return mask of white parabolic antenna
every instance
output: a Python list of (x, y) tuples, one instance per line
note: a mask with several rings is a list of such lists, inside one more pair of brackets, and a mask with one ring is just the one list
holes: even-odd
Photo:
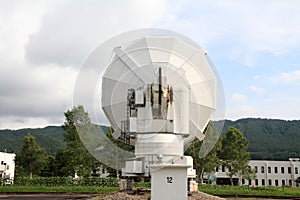
[[(78, 76), (74, 93), (74, 103), (84, 105), (91, 117), (92, 122), (101, 115), (98, 94), (99, 76), (102, 75), (101, 84), (101, 106), (114, 131), (113, 136), (135, 145), (134, 154), (118, 147), (108, 138), (104, 129), (99, 126), (85, 127), (80, 124), (75, 126), (85, 147), (102, 163), (117, 170), (122, 169), (122, 176), (129, 178), (136, 176), (151, 176), (151, 199), (187, 199), (187, 188), (198, 188), (194, 180), (196, 172), (193, 168), (193, 159), (189, 156), (184, 156), (184, 150), (193, 139), (204, 140), (199, 153), (199, 157), (204, 157), (212, 149), (218, 138), (214, 136), (213, 131), (208, 131), (204, 134), (209, 122), (220, 135), (223, 126), (224, 108), (224, 96), (222, 84), (218, 75), (205, 50), (192, 41), (180, 34), (171, 31), (158, 29), (141, 29), (121, 34), (110, 39), (93, 51), (84, 63)], [(101, 75), (101, 67), (105, 70)]]
[[(217, 77), (212, 67), (206, 52), (203, 48), (194, 45), (177, 37), (171, 36), (159, 36), (156, 35), (143, 37), (125, 44), (121, 44), (115, 47), (113, 51), (112, 59), (103, 76), (102, 83), (102, 107), (108, 119), (115, 131), (115, 135), (119, 135), (124, 128), (122, 124), (127, 119), (128, 101), (128, 90), (133, 89), (145, 88), (146, 85), (157, 84), (161, 85), (163, 95), (172, 89), (174, 92), (174, 101), (180, 99), (177, 105), (178, 109), (174, 109), (170, 103), (170, 98), (163, 106), (162, 102), (153, 102), (153, 96), (151, 102), (152, 108), (167, 107), (167, 113), (163, 113), (157, 118), (161, 118), (165, 115), (172, 115), (171, 119), (177, 118), (177, 124), (174, 124), (174, 133), (182, 134), (188, 136), (184, 138), (185, 144), (191, 141), (196, 137), (202, 141), (204, 137), (204, 130), (210, 121), (217, 105)], [(181, 88), (185, 88), (188, 94), (185, 98), (181, 98), (182, 93)], [(152, 126), (147, 123), (142, 126)], [(181, 90), (181, 92), (176, 93), (175, 90)], [(152, 110), (152, 116), (155, 111)], [(138, 127), (142, 125), (137, 124)]]

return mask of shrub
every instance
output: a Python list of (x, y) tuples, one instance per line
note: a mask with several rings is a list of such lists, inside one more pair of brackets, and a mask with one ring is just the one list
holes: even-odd
[(86, 178), (77, 178), (77, 179), (69, 177), (36, 177), (32, 179), (25, 177), (15, 177), (14, 182), (15, 185), (26, 186), (70, 186), (74, 185), (79, 186), (90, 186), (107, 187), (105, 186), (113, 187), (117, 187), (118, 185), (118, 179), (114, 178), (100, 178), (96, 177)]

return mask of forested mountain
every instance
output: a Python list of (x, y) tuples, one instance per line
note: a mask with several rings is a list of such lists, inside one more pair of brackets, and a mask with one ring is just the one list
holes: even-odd
[[(291, 121), (270, 119), (261, 119), (247, 118), (234, 121), (226, 120), (224, 126), (223, 133), (227, 130), (229, 126), (232, 126), (239, 129), (249, 141), (249, 146), (248, 150), (251, 154), (251, 159), (287, 160), (290, 157), (300, 157), (300, 120)], [(18, 152), (22, 142), (23, 137), (28, 133), (30, 133), (37, 138), (37, 142), (45, 149), (47, 154), (54, 154), (65, 145), (63, 138), (64, 131), (62, 127), (58, 126), (50, 126), (45, 128), (33, 129), (7, 130), (0, 130), (0, 151), (4, 151), (5, 149), (9, 152), (13, 151)]]
[(38, 143), (41, 147), (45, 149), (46, 153), (54, 155), (57, 151), (65, 146), (65, 144), (63, 140), (64, 129), (62, 127), (58, 126), (47, 126), (49, 127), (42, 128), (30, 129), (8, 130), (9, 129), (4, 130), (0, 130), (0, 151), (14, 152), (18, 153), (20, 147), (21, 147), (22, 143), (22, 139), (29, 133), (31, 133), (36, 139)]
[(261, 119), (248, 118), (235, 121), (225, 120), (223, 132), (226, 131), (229, 126), (232, 126), (239, 129), (249, 141), (249, 146), (248, 150), (251, 155), (251, 159), (258, 159), (260, 160), (264, 159), (277, 160), (286, 160), (291, 157), (300, 157), (300, 120), (295, 120), (291, 121), (272, 119)]

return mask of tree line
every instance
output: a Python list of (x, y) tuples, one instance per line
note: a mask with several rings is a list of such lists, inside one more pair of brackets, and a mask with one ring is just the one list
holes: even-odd
[[(195, 139), (185, 152), (188, 155), (192, 156), (194, 161), (194, 167), (197, 172), (197, 177), (202, 184), (204, 174), (214, 173), (217, 167), (223, 166), (228, 169), (227, 175), (229, 176), (231, 184), (233, 185), (233, 177), (237, 175), (245, 179), (249, 180), (254, 178), (255, 174), (254, 170), (249, 167), (248, 164), (250, 160), (250, 153), (247, 151), (249, 142), (244, 136), (242, 132), (238, 129), (233, 127), (228, 127), (225, 133), (218, 138), (218, 133), (210, 123), (205, 131), (208, 143), (204, 140), (200, 141)], [(205, 148), (209, 148), (212, 146), (209, 142), (215, 143), (212, 149), (208, 149), (208, 153), (205, 157), (201, 156), (201, 147), (205, 152)], [(217, 141), (216, 143), (213, 141)]]
[[(65, 131), (63, 140), (66, 144), (64, 148), (60, 149), (55, 155), (49, 155), (45, 154), (45, 150), (40, 146), (33, 135), (29, 133), (23, 138), (21, 147), (15, 158), (16, 168), (16, 176), (25, 176), (29, 175), (32, 179), (33, 174), (37, 176), (46, 176), (44, 177), (58, 176), (65, 177), (70, 176), (74, 176), (75, 172), (79, 176), (87, 177), (92, 176), (99, 176), (99, 166), (104, 167), (100, 162), (89, 153), (82, 143), (76, 129), (76, 123), (82, 123), (91, 124), (87, 111), (85, 113), (83, 106), (78, 106), (64, 113), (65, 117), (65, 124), (62, 126)], [(108, 168), (111, 174), (116, 174), (113, 169)], [(80, 116), (80, 119), (75, 119), (74, 116)]]
[[(225, 120), (223, 132), (223, 136), (230, 126), (236, 127), (238, 129), (242, 132), (249, 142), (248, 151), (252, 160), (287, 160), (292, 157), (300, 157), (300, 120), (288, 120), (268, 119), (247, 118), (241, 119), (235, 121)], [(29, 132), (35, 137), (39, 145), (45, 149), (45, 153), (51, 155), (56, 155), (58, 151), (66, 147), (63, 135), (67, 132), (60, 126), (49, 126), (44, 128), (11, 130), (0, 130), (0, 150), (3, 151), (19, 153), (19, 148), (22, 144), (22, 140), (27, 134)], [(108, 127), (104, 126), (100, 126), (102, 130), (107, 131)]]
[[(65, 131), (64, 136), (65, 147), (61, 149), (54, 155), (47, 155), (44, 149), (40, 147), (34, 136), (29, 133), (23, 138), (21, 147), (16, 156), (16, 176), (29, 176), (31, 179), (34, 175), (47, 177), (56, 176), (66, 177), (69, 176), (74, 176), (75, 172), (79, 176), (87, 177), (94, 176), (99, 176), (99, 166), (108, 170), (112, 176), (118, 176), (119, 172), (106, 166), (91, 155), (82, 143), (76, 129), (76, 125), (92, 126), (88, 113), (84, 110), (83, 106), (76, 106), (64, 113), (65, 117), (64, 125), (62, 126)], [(224, 135), (218, 139), (217, 132), (210, 123), (205, 131), (206, 137), (206, 142), (197, 140), (192, 141), (185, 153), (193, 157), (194, 161), (194, 167), (197, 171), (198, 179), (203, 182), (203, 174), (213, 172), (216, 167), (223, 165), (230, 170), (228, 174), (232, 183), (232, 179), (234, 175), (240, 175), (247, 179), (253, 175), (253, 171), (247, 166), (250, 159), (250, 155), (247, 151), (248, 145), (248, 141), (238, 129), (233, 127), (229, 127)], [(122, 148), (133, 151), (134, 147), (113, 138), (111, 134), (113, 131), (110, 127), (107, 131), (107, 137), (115, 144)], [(201, 148), (210, 153), (204, 157), (199, 154)]]
[(227, 130), (231, 126), (235, 127), (240, 130), (249, 141), (248, 151), (250, 151), (251, 159), (258, 160), (287, 160), (292, 157), (300, 157), (300, 120), (289, 120), (271, 119), (249, 118), (245, 118), (234, 121), (226, 120), (224, 124), (224, 129), (222, 130)]

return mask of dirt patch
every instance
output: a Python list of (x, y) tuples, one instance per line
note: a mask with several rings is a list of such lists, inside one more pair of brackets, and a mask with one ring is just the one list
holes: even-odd
[[(95, 200), (150, 200), (151, 196), (150, 193), (148, 193), (141, 195), (136, 195), (138, 194), (131, 195), (124, 192), (115, 192), (113, 193), (108, 194), (101, 196), (99, 196), (92, 199)], [(224, 200), (226, 199), (215, 196), (210, 195), (205, 193), (199, 192), (193, 192), (188, 198), (188, 200)]]
[(197, 191), (199, 192), (192, 193), (191, 196), (189, 196), (188, 200), (201, 200), (199, 199), (204, 200), (226, 200), (223, 198), (211, 195), (201, 192)]

